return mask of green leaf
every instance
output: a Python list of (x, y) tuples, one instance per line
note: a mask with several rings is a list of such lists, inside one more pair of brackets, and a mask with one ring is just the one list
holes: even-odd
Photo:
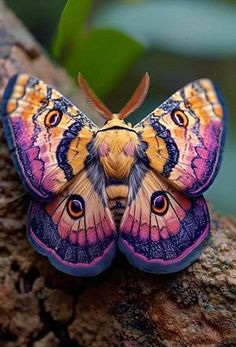
[(91, 86), (100, 97), (104, 97), (116, 84), (125, 74), (141, 55), (144, 51), (144, 47), (142, 45), (125, 34), (113, 29), (101, 29), (90, 32), (83, 41), (75, 41), (78, 43), (75, 45), (65, 61), (65, 65), (72, 76), (76, 76), (80, 71), (85, 77)]
[(137, 4), (123, 4), (116, 2), (107, 3), (96, 15), (93, 25), (97, 28), (106, 26), (113, 27), (126, 33), (144, 44), (146, 47), (160, 49), (187, 55), (202, 57), (229, 57), (236, 56), (236, 6), (218, 1), (207, 1), (203, 0), (195, 1), (180, 0), (178, 1), (150, 0), (143, 3)]
[(81, 40), (84, 30), (83, 31), (88, 16), (93, 4), (93, 0), (68, 0), (61, 17), (56, 38), (53, 49), (54, 56), (62, 60), (70, 51), (76, 43)]

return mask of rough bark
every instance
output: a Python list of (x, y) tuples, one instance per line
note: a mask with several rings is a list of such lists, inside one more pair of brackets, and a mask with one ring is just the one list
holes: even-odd
[[(74, 278), (59, 272), (50, 265), (47, 259), (37, 254), (28, 243), (26, 235), (26, 212), (30, 197), (21, 195), (23, 188), (12, 165), (2, 129), (0, 133), (0, 313), (0, 346), (17, 346), (47, 347), (54, 346), (113, 347), (196, 346), (236, 346), (236, 221), (212, 213), (212, 238), (200, 259), (187, 269), (176, 274), (161, 276), (149, 275), (135, 269), (120, 255), (106, 272), (92, 279)], [(9, 77), (16, 72), (27, 72), (37, 76), (56, 87), (69, 97), (76, 99), (74, 86), (64, 71), (52, 64), (35, 41), (16, 17), (0, 2), (0, 98)]]

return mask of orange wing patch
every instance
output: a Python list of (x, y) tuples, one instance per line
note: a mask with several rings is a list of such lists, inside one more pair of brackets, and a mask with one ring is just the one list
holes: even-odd
[[(177, 188), (182, 190), (191, 195), (199, 195), (207, 189), (212, 182), (219, 168), (220, 156), (224, 141), (224, 126), (222, 117), (225, 112), (224, 102), (217, 87), (210, 80), (202, 79), (191, 83), (177, 92), (153, 112), (152, 114), (136, 125), (137, 130), (148, 145), (147, 153), (149, 154), (150, 164), (152, 168), (165, 177)], [(154, 140), (155, 133), (156, 145)]]

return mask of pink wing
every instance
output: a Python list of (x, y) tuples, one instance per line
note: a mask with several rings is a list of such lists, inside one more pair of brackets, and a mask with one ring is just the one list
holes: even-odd
[(115, 227), (108, 208), (105, 195), (95, 191), (86, 171), (83, 171), (70, 185), (51, 202), (45, 203), (33, 202), (30, 209), (29, 216), (29, 238), (34, 248), (42, 254), (47, 256), (53, 265), (62, 271), (73, 275), (82, 276), (92, 276), (99, 273), (109, 266), (115, 254), (116, 246), (116, 234)]
[(125, 211), (121, 224), (118, 244), (121, 251), (125, 253), (129, 261), (134, 265), (144, 271), (155, 273), (163, 273), (176, 272), (181, 270), (188, 266), (199, 257), (205, 240), (209, 237), (210, 221), (207, 205), (203, 197), (193, 198), (189, 198), (184, 194), (178, 191), (162, 179), (160, 179), (154, 172), (150, 171), (146, 173), (143, 184), (131, 185), (128, 200), (128, 206)]
[(15, 166), (22, 180), (26, 187), (32, 194), (38, 198), (48, 200), (57, 193), (84, 168), (84, 164), (88, 155), (87, 146), (93, 137), (93, 133), (97, 131), (97, 127), (89, 119), (67, 99), (54, 89), (36, 78), (25, 74), (21, 74), (12, 77), (9, 81), (3, 97), (2, 116), (4, 128)]
[(198, 196), (204, 192), (213, 181), (219, 169), (224, 142), (225, 132), (225, 106), (222, 95), (217, 87), (210, 80), (202, 79), (189, 84), (177, 92), (141, 122), (135, 126), (135, 128), (147, 146), (145, 153), (152, 169), (164, 176), (174, 185), (189, 195)]

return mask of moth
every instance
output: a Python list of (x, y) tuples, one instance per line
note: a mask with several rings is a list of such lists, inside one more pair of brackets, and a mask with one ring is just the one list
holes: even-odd
[(89, 119), (83, 112), (57, 91), (39, 79), (26, 74), (12, 76), (5, 90), (2, 105), (2, 117), (4, 129), (15, 166), (25, 187), (34, 197), (29, 209), (28, 226), (28, 237), (34, 248), (47, 257), (56, 268), (68, 274), (80, 276), (94, 276), (106, 269), (111, 263), (117, 251), (123, 252), (134, 266), (146, 272), (162, 274), (180, 271), (188, 266), (198, 258), (210, 234), (210, 219), (207, 204), (202, 194), (212, 183), (219, 169), (225, 134), (225, 104), (219, 90), (210, 79), (200, 79), (189, 84), (175, 93), (135, 126), (125, 122), (125, 118), (139, 107), (145, 98), (149, 85), (149, 75), (145, 75), (131, 98), (118, 114), (112, 113), (94, 93), (81, 74), (79, 78), (80, 86), (87, 99), (106, 120), (104, 126), (100, 128)]

